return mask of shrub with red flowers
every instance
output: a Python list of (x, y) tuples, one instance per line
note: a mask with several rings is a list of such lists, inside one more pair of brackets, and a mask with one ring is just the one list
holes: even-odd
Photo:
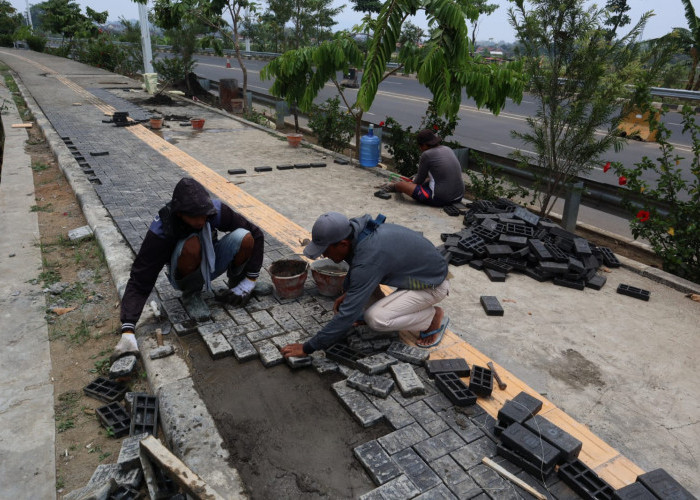
[[(689, 166), (683, 163), (684, 158), (678, 154), (670, 140), (671, 133), (660, 118), (652, 118), (650, 126), (658, 131), (657, 140), (660, 152), (655, 161), (645, 156), (642, 161), (629, 168), (616, 161), (612, 166), (620, 185), (624, 185), (624, 204), (632, 216), (630, 224), (634, 237), (646, 239), (651, 245), (656, 254), (662, 258), (664, 270), (700, 284), (700, 125), (696, 124), (693, 110), (686, 105), (682, 110), (683, 134), (690, 135), (692, 152), (689, 156)], [(641, 107), (644, 111), (652, 109), (648, 104)], [(661, 117), (667, 112), (663, 109)]]

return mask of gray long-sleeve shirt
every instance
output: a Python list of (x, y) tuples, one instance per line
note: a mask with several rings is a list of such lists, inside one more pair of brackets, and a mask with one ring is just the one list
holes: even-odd
[(447, 262), (431, 242), (418, 233), (402, 226), (388, 223), (381, 224), (374, 232), (358, 242), (359, 236), (371, 218), (368, 214), (358, 218), (349, 219), (353, 230), (351, 256), (347, 258), (350, 268), (345, 284), (346, 297), (340, 307), (338, 314), (313, 337), (304, 344), (304, 352), (308, 354), (320, 349), (325, 349), (346, 336), (354, 321), (359, 318), (365, 305), (378, 285), (384, 284), (401, 289), (409, 289), (416, 290), (438, 286), (446, 279), (448, 268)]
[(438, 145), (423, 152), (420, 157), (418, 171), (414, 180), (415, 184), (422, 185), (428, 177), (431, 179), (430, 186), (433, 191), (433, 201), (446, 204), (461, 200), (465, 192), (465, 187), (460, 164), (452, 149), (446, 146)]

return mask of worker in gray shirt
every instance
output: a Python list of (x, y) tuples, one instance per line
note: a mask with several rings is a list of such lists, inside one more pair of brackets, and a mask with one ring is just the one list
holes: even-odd
[(412, 181), (404, 180), (382, 186), (382, 190), (386, 192), (399, 192), (410, 196), (418, 202), (439, 207), (460, 202), (464, 196), (465, 188), (459, 161), (450, 147), (439, 145), (442, 139), (431, 130), (425, 129), (419, 132), (416, 137), (421, 153), (418, 170)]
[[(448, 270), (447, 262), (431, 242), (418, 233), (402, 226), (386, 223), (381, 215), (374, 221), (370, 215), (350, 219), (336, 211), (320, 215), (312, 228), (312, 242), (305, 247), (304, 254), (312, 260), (322, 255), (338, 263), (345, 260), (350, 266), (344, 285), (344, 292), (334, 303), (335, 316), (312, 338), (303, 344), (289, 344), (280, 350), (285, 357), (307, 355), (317, 350), (325, 349), (347, 336), (354, 323), (362, 318), (370, 328), (379, 331), (407, 330), (418, 333), (417, 346), (432, 347), (441, 341), (449, 320), (443, 309), (435, 306), (449, 294), (449, 283), (446, 278)], [(396, 288), (394, 292), (366, 307), (374, 292), (381, 283)]]

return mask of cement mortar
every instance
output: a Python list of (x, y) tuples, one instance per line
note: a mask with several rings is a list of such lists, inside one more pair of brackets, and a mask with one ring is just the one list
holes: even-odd
[(356, 498), (376, 487), (353, 455), (354, 447), (391, 432), (384, 423), (364, 430), (342, 406), (330, 388), (331, 383), (339, 380), (340, 376), (321, 376), (310, 368), (293, 371), (283, 364), (266, 370), (257, 360), (240, 364), (233, 357), (212, 361), (202, 342), (192, 342), (189, 347), (194, 383), (218, 426), (226, 447), (230, 451), (233, 464), (238, 470), (251, 498)]

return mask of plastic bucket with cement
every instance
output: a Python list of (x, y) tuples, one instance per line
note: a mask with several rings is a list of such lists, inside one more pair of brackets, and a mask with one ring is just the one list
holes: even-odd
[(277, 297), (285, 299), (298, 297), (303, 294), (303, 289), (308, 273), (308, 263), (299, 259), (282, 259), (272, 263), (268, 270), (276, 292)]
[(316, 284), (320, 294), (329, 297), (336, 297), (342, 293), (342, 289), (343, 283), (349, 269), (349, 266), (345, 261), (337, 264), (330, 259), (321, 259), (312, 263), (310, 267), (313, 280)]

